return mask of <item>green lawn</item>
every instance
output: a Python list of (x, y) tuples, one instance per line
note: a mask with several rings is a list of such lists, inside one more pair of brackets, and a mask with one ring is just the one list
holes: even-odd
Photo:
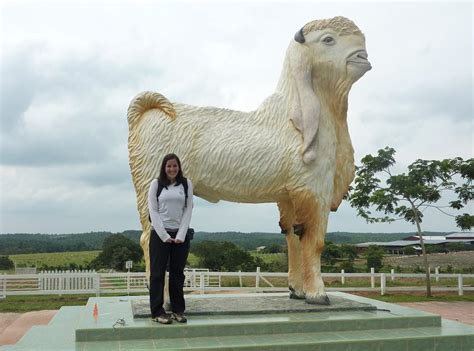
[[(58, 309), (63, 306), (70, 306), (85, 305), (90, 297), (95, 297), (95, 295), (89, 295), (86, 294), (82, 295), (39, 295), (17, 296), (8, 296), (4, 299), (0, 300), (0, 313), (11, 312), (21, 313), (30, 311), (47, 310), (53, 310)], [(101, 294), (101, 297), (112, 296), (122, 296), (125, 294)], [(138, 294), (131, 293), (130, 296), (139, 295), (147, 296), (142, 293)]]
[[(55, 295), (39, 295), (37, 296), (8, 296), (6, 299), (0, 300), (0, 313), (12, 312), (21, 313), (40, 310), (53, 310), (58, 309), (63, 306), (85, 305), (90, 297), (96, 295), (65, 295), (61, 296)], [(389, 294), (382, 296), (378, 293), (356, 292), (355, 294), (391, 303), (414, 302), (439, 301), (444, 301), (448, 302), (455, 301), (461, 301), (474, 302), (474, 292), (466, 292), (464, 296), (459, 296), (455, 293), (435, 293), (434, 297), (428, 298), (421, 293), (412, 294)], [(122, 296), (115, 294), (110, 294), (102, 296)], [(133, 295), (138, 295), (147, 296), (143, 294), (130, 294)]]
[(381, 296), (380, 293), (373, 292), (367, 293), (359, 292), (355, 292), (354, 294), (390, 303), (418, 302), (441, 301), (446, 302), (463, 301), (470, 302), (474, 302), (474, 292), (465, 292), (463, 296), (459, 296), (456, 292), (446, 293), (447, 292), (438, 293), (434, 292), (432, 297), (426, 297), (423, 292), (412, 293), (402, 294), (398, 294), (392, 293)]
[(19, 313), (31, 311), (44, 310), (54, 310), (64, 306), (86, 305), (89, 296), (85, 295), (65, 295), (61, 296), (55, 295), (39, 295), (37, 296), (10, 296), (0, 301), (0, 312), (15, 312)]

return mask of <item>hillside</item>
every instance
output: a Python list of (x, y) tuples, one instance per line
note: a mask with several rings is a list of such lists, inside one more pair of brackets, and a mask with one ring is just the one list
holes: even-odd
[[(0, 255), (4, 255), (28, 253), (55, 252), (84, 251), (101, 250), (103, 241), (106, 237), (117, 233), (105, 232), (88, 232), (90, 233), (68, 234), (4, 234), (0, 235)], [(206, 240), (217, 241), (229, 241), (247, 250), (253, 250), (257, 247), (262, 246), (268, 246), (272, 244), (285, 245), (285, 235), (277, 233), (252, 233), (230, 232), (196, 232), (194, 242), (195, 243)], [(388, 241), (397, 240), (415, 234), (413, 233), (359, 233), (335, 232), (327, 234), (326, 240), (336, 243), (347, 243), (352, 244), (370, 241)], [(141, 233), (140, 231), (133, 230), (130, 230), (119, 233), (138, 243)], [(427, 232), (426, 235), (444, 235), (447, 233), (435, 232)]]

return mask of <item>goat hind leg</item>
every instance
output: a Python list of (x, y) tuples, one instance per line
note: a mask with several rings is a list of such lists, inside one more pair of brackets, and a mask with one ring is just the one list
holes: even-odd
[(304, 231), (300, 240), (301, 250), (301, 259), (303, 274), (303, 289), (307, 303), (314, 304), (328, 305), (330, 303), (325, 291), (324, 284), (321, 275), (321, 263), (320, 265), (321, 254), (324, 247), (324, 239), (326, 230), (329, 211), (329, 207), (322, 206), (311, 193), (297, 193), (294, 197), (294, 201), (296, 212), (296, 221), (303, 224)]
[(321, 276), (321, 266), (320, 262), (321, 258), (321, 254), (324, 247), (324, 231), (321, 230), (320, 225), (310, 226), (305, 227), (305, 234), (301, 240), (302, 252), (302, 257), (304, 276), (303, 288), (305, 293), (306, 302), (312, 304), (330, 305), (330, 302), (325, 291), (324, 283)]
[(295, 299), (304, 299), (305, 297), (303, 289), (303, 278), (301, 266), (300, 241), (298, 237), (293, 232), (293, 226), (295, 223), (295, 213), (293, 205), (290, 200), (278, 202), (278, 206), (280, 213), (280, 225), (284, 231), (285, 230), (288, 252), (288, 280), (290, 293), (289, 297)]

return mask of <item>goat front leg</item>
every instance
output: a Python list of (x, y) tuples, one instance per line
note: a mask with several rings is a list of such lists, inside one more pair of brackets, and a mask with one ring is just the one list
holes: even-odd
[(303, 233), (300, 238), (301, 252), (301, 259), (303, 274), (303, 289), (307, 303), (314, 304), (329, 305), (330, 303), (325, 291), (324, 283), (321, 276), (321, 254), (324, 247), (324, 238), (325, 236), (329, 211), (329, 205), (325, 206), (318, 202), (315, 196), (309, 192), (300, 192), (293, 195), (293, 202), (296, 212), (296, 223), (303, 225)]
[(303, 276), (301, 260), (300, 245), (300, 239), (294, 234), (293, 227), (295, 223), (295, 211), (292, 203), (289, 199), (285, 201), (278, 202), (278, 206), (280, 214), (280, 223), (279, 223), (283, 233), (285, 233), (286, 237), (288, 252), (288, 280), (290, 293), (288, 297), (295, 299), (304, 299), (305, 297), (303, 290)]

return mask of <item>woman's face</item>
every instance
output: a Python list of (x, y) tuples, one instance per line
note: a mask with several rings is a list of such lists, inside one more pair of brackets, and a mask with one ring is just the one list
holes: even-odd
[(165, 167), (165, 172), (168, 179), (172, 182), (174, 182), (179, 171), (179, 166), (176, 160), (177, 159), (171, 159), (167, 161)]

